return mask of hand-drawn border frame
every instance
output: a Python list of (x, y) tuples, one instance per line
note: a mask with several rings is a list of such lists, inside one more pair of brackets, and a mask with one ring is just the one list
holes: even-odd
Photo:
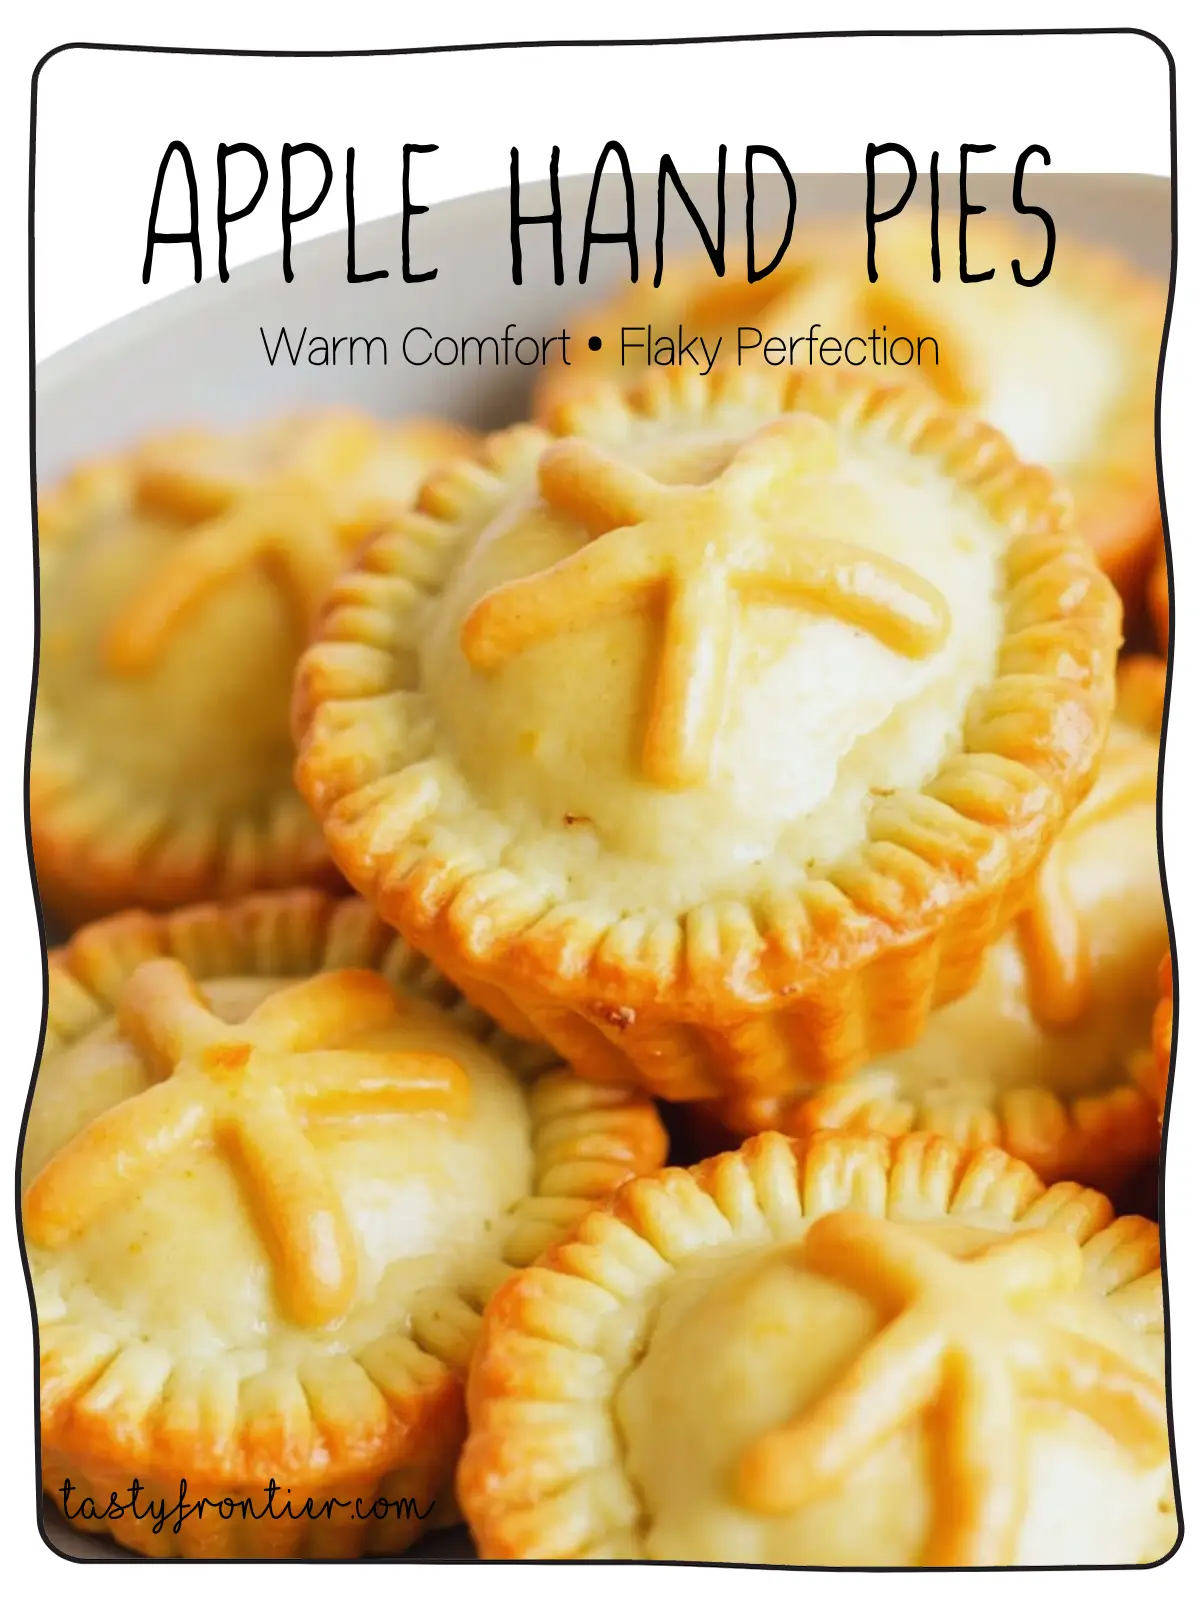
[[(1170, 1067), (1158, 1178), (1159, 1225), (1163, 1288), (1168, 1430), (1179, 1536), (1170, 1551), (1154, 1563), (1107, 1566), (1078, 1565), (1019, 1569), (1056, 1571), (1147, 1570), (1167, 1563), (1180, 1548), (1184, 1533), (1171, 1402), (1171, 1347), (1166, 1258), (1165, 1163), (1171, 1092), (1173, 1088), (1181, 986), (1162, 841), (1162, 793), (1173, 669), (1175, 589), (1161, 455), (1161, 405), (1163, 376), (1176, 287), (1178, 239), (1178, 157), (1176, 63), (1168, 45), (1155, 34), (1136, 27), (1096, 27), (1031, 29), (967, 29), (819, 30), (657, 38), (524, 40), (345, 51), (237, 49), (114, 44), (72, 40), (50, 50), (35, 64), (31, 84), (28, 195), (28, 233), (30, 482), (34, 583), (34, 646), (24, 769), (24, 812), (27, 854), (42, 954), (43, 998), (36, 1057), (21, 1123), (14, 1176), (16, 1229), (33, 1325), (35, 1410), (40, 1411), (37, 1318), (21, 1226), (20, 1157), (44, 1043), (48, 998), (47, 944), (33, 858), (29, 806), (29, 772), (41, 636), (40, 573), (37, 521), (34, 188), (35, 177), (38, 81), (45, 66), (57, 55), (73, 49), (151, 54), (278, 59), (328, 59), (408, 56), (557, 48), (583, 49), (870, 38), (964, 38), (1123, 35), (1143, 37), (1161, 49), (1168, 65), (1171, 205), (1170, 273), (1155, 398), (1155, 444), (1160, 508), (1166, 551), (1170, 616), (1165, 695), (1160, 744), (1157, 801), (1158, 856), (1174, 978), (1175, 1006)], [(86, 1566), (97, 1560), (137, 1563), (147, 1559), (134, 1553), (91, 1558), (66, 1553), (49, 1538), (45, 1525), (39, 1424), (35, 1429), (34, 1461), (37, 1529), (47, 1548), (65, 1561)], [(776, 1568), (762, 1564), (671, 1562), (667, 1566), (719, 1566), (739, 1570), (830, 1571), (819, 1567)], [(869, 1572), (909, 1570), (895, 1567), (849, 1567), (836, 1570)], [(439, 1558), (438, 1564), (472, 1565), (472, 1558)], [(304, 1557), (280, 1557), (277, 1563), (317, 1564)], [(410, 1554), (396, 1559), (398, 1563), (426, 1564)], [(220, 1558), (192, 1558), (202, 1565)], [(1008, 1569), (959, 1568), (963, 1571)]]

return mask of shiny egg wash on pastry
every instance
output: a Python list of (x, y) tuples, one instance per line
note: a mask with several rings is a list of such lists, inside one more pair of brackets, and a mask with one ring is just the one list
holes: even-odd
[(939, 283), (932, 282), (928, 227), (901, 218), (876, 229), (876, 283), (869, 282), (862, 225), (817, 224), (774, 273), (752, 286), (714, 279), (707, 261), (677, 261), (658, 290), (638, 285), (586, 313), (587, 329), (604, 335), (606, 355), (547, 370), (539, 396), (540, 415), (550, 416), (556, 403), (594, 388), (601, 375), (629, 381), (645, 366), (631, 357), (621, 366), (622, 327), (666, 329), (723, 340), (714, 370), (762, 366), (771, 339), (772, 360), (803, 371), (822, 371), (821, 343), (843, 369), (852, 363), (875, 381), (920, 383), (952, 405), (968, 407), (1005, 433), (1021, 458), (1046, 465), (1064, 480), (1077, 501), (1081, 525), (1095, 545), (1103, 565), (1131, 601), (1144, 579), (1159, 526), (1153, 411), (1167, 288), (1093, 245), (1059, 234), (1049, 276), (1031, 288), (1015, 282), (1010, 263), (1015, 258), (1035, 272), (1046, 249), (1040, 223), (1027, 234), (991, 219), (971, 219), (968, 230), (968, 270), (995, 270), (992, 279), (963, 283), (958, 272), (956, 219), (950, 218)]
[(924, 782), (951, 752), (970, 694), (993, 674), (1002, 615), (997, 596), (1004, 539), (985, 513), (935, 471), (913, 468), (894, 447), (843, 438), (821, 418), (797, 415), (750, 431), (735, 414), (727, 430), (674, 428), (627, 460), (588, 441), (567, 439), (549, 448), (538, 464), (537, 499), (524, 499), (483, 533), (448, 586), (422, 647), (422, 675), (467, 783), (511, 829), (510, 860), (532, 859), (560, 890), (629, 912), (651, 900), (673, 912), (721, 892), (756, 893), (825, 868), (861, 836), (872, 793)]
[(577, 403), (554, 434), (523, 426), (492, 436), (481, 458), (431, 478), (414, 513), (372, 542), (337, 584), (295, 685), (296, 781), (323, 825), (334, 859), (362, 894), (510, 1030), (547, 1036), (584, 1074), (613, 1082), (625, 1074), (671, 1100), (810, 1073), (824, 1081), (915, 1039), (931, 1006), (967, 989), (999, 920), (1017, 910), (1027, 878), (1091, 782), (1110, 712), (1120, 609), (1047, 473), (1020, 465), (996, 433), (910, 389), (739, 376), (688, 380), (676, 374)]
[(1107, 1199), (1071, 1183), (1046, 1189), (1026, 1167), (993, 1148), (970, 1155), (936, 1136), (786, 1138), (769, 1133), (697, 1167), (632, 1183), (533, 1268), (509, 1281), (489, 1305), (468, 1384), (470, 1434), (458, 1475), (460, 1499), (483, 1557), (622, 1559), (842, 1567), (1145, 1564), (1169, 1553), (1177, 1534), (1162, 1363), (1163, 1318), (1157, 1228), (1138, 1216), (1115, 1219)]
[(330, 581), (364, 537), (410, 501), (425, 470), (468, 447), (467, 435), (441, 423), (383, 424), (349, 413), (330, 412), (297, 418), (232, 435), (188, 431), (150, 439), (119, 457), (80, 469), (39, 501), (42, 631), (30, 782), (31, 825), (42, 897), (69, 919), (130, 904), (166, 906), (204, 895), (333, 876), (317, 831), (291, 784), (287, 712), (293, 667)]
[[(64, 1481), (101, 1502), (139, 1478), (148, 1497), (175, 1499), (183, 1476), (192, 1500), (250, 1497), (258, 1510), (272, 1477), (284, 1501), (349, 1499), (327, 1519), (189, 1519), (179, 1531), (129, 1519), (90, 1526), (153, 1554), (344, 1554), (404, 1547), (428, 1525), (454, 1520), (449, 1478), (462, 1436), (461, 1375), (487, 1294), (625, 1178), (660, 1164), (666, 1147), (654, 1108), (638, 1095), (582, 1084), (545, 1053), (508, 1042), (358, 902), (296, 891), (155, 917), (133, 912), (90, 926), (50, 959), (50, 1019), (22, 1152), (23, 1230), (39, 1320), (43, 1480), (61, 1505)], [(421, 1517), (355, 1518), (353, 1503), (416, 1495)]]
[(1163, 664), (1153, 658), (1129, 657), (1120, 665), (1118, 707), (1095, 787), (1071, 818), (1038, 872), (1024, 909), (986, 956), (981, 976), (969, 993), (934, 1014), (918, 1043), (842, 1082), (783, 1099), (757, 1091), (712, 1105), (713, 1113), (737, 1135), (775, 1127), (794, 1133), (821, 1127), (899, 1134), (913, 1127), (939, 1132), (967, 1145), (994, 1143), (1029, 1163), (1046, 1182), (1068, 1177), (1114, 1190), (1157, 1153), (1160, 1097), (1144, 1090), (1147, 1029), (1159, 992), (1158, 970), (1167, 930), (1159, 867), (1156, 806)]

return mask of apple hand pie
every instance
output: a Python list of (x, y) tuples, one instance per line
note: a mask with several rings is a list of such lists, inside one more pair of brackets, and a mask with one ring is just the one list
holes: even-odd
[(70, 922), (131, 905), (162, 909), (207, 896), (226, 898), (260, 887), (338, 882), (319, 835), (291, 781), (288, 708), (293, 670), (330, 581), (363, 539), (410, 501), (426, 471), (471, 447), (468, 437), (450, 424), (420, 421), (383, 424), (352, 414), (329, 411), (228, 435), (186, 431), (150, 439), (126, 453), (80, 469), (40, 498), (38, 512), (42, 628), (29, 781), (31, 832), (40, 897), (49, 910)]
[(1063, 824), (1089, 789), (1109, 723), (1120, 606), (1046, 472), (1020, 465), (1000, 436), (916, 391), (733, 375), (708, 381), (672, 375), (629, 392), (613, 387), (562, 412), (554, 435), (526, 425), (492, 437), (480, 462), (462, 462), (427, 483), (417, 510), (375, 538), (338, 582), (296, 679), (297, 782), (322, 824), (334, 861), (379, 912), (512, 1033), (548, 1039), (588, 1079), (637, 1083), (673, 1101), (836, 1078), (919, 1037), (931, 1009), (968, 990)]
[(994, 1148), (971, 1154), (936, 1136), (817, 1135), (805, 1143), (769, 1133), (698, 1166), (632, 1182), (533, 1267), (509, 1279), (489, 1304), (468, 1379), (469, 1436), (457, 1476), (460, 1501), (484, 1558), (614, 1559), (817, 1567), (1126, 1565), (1158, 1561), (1178, 1537), (1163, 1372), (1163, 1313), (1157, 1228), (1139, 1216), (1116, 1219), (1106, 1198), (1070, 1183), (1046, 1189), (1028, 1168)]
[[(47, 1492), (68, 1510), (128, 1502), (135, 1479), (148, 1502), (208, 1504), (190, 1515), (74, 1522), (154, 1556), (338, 1556), (403, 1549), (425, 1529), (455, 1519), (451, 1477), (464, 1433), (462, 1379), (486, 1298), (513, 1268), (525, 1265), (627, 1178), (660, 1166), (666, 1145), (654, 1106), (632, 1091), (583, 1083), (540, 1049), (507, 1041), (361, 903), (302, 889), (155, 916), (132, 911), (88, 927), (51, 956), (47, 1031), (21, 1156), (23, 1229), (39, 1330), (42, 1473)], [(249, 1510), (224, 1515), (224, 1502), (245, 1502)]]

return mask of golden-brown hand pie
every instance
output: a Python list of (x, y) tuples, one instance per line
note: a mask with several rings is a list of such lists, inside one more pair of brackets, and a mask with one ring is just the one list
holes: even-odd
[[(155, 916), (133, 911), (87, 927), (51, 958), (46, 1038), (22, 1152), (23, 1229), (40, 1330), (42, 1481), (76, 1526), (159, 1556), (315, 1556), (398, 1550), (455, 1513), (451, 1477), (463, 1433), (462, 1375), (486, 1297), (510, 1270), (529, 1261), (627, 1177), (659, 1166), (666, 1147), (653, 1105), (628, 1091), (582, 1083), (539, 1050), (505, 1041), (361, 902), (302, 889)], [(141, 1503), (211, 1502), (202, 1515), (87, 1520), (82, 1502), (128, 1504), (134, 1478), (142, 1484)]]
[(510, 1031), (546, 1037), (585, 1077), (635, 1082), (677, 1100), (836, 1078), (918, 1037), (931, 1008), (965, 991), (1061, 827), (1090, 785), (1109, 721), (1120, 607), (1046, 473), (1019, 465), (1000, 436), (918, 392), (734, 374), (709, 381), (672, 376), (564, 408), (559, 437), (525, 426), (494, 436), (481, 463), (464, 463), (429, 481), (417, 511), (372, 541), (340, 581), (296, 679), (297, 782), (322, 822), (335, 862), (385, 917)]
[(425, 471), (468, 448), (468, 437), (446, 423), (419, 421), (385, 425), (350, 413), (324, 412), (233, 434), (176, 433), (148, 440), (127, 453), (80, 469), (39, 499), (41, 638), (29, 785), (32, 842), (42, 903), (69, 921), (131, 905), (159, 908), (304, 881), (337, 882), (318, 832), (291, 782), (288, 708), (293, 670), (328, 582), (363, 538), (410, 501)]
[(1096, 786), (1072, 817), (1034, 880), (1033, 893), (1010, 930), (988, 952), (979, 981), (967, 995), (934, 1015), (916, 1045), (881, 1059), (851, 1079), (792, 1097), (731, 1096), (711, 1108), (737, 1137), (771, 1127), (795, 1134), (819, 1127), (898, 1134), (914, 1127), (941, 1133), (965, 1145), (994, 1143), (1029, 1163), (1046, 1182), (1069, 1178), (1116, 1192), (1158, 1149), (1156, 1101), (1141, 1084), (1147, 1032), (1159, 991), (1158, 968), (1167, 933), (1159, 867), (1156, 798), (1164, 663), (1153, 657), (1130, 657), (1120, 665), (1118, 706)]
[[(955, 217), (946, 218), (940, 283), (932, 283), (928, 224), (900, 219), (877, 228), (877, 283), (868, 282), (863, 224), (812, 223), (801, 229), (778, 270), (751, 286), (735, 270), (717, 280), (706, 257), (669, 262), (657, 290), (648, 278), (583, 313), (573, 339), (571, 365), (548, 367), (538, 397), (539, 416), (548, 416), (562, 399), (588, 392), (607, 379), (635, 380), (664, 335), (676, 346), (702, 334), (710, 351), (722, 337), (713, 370), (718, 373), (738, 364), (738, 328), (756, 329), (743, 335), (742, 362), (755, 370), (781, 360), (795, 371), (820, 372), (833, 360), (882, 382), (921, 381), (950, 404), (969, 407), (1004, 432), (1021, 458), (1048, 466), (1062, 478), (1076, 500), (1080, 526), (1129, 604), (1138, 606), (1160, 525), (1154, 422), (1157, 371), (1163, 332), (1167, 288), (1087, 242), (1059, 234), (1050, 274), (1033, 288), (1015, 283), (1010, 263), (1020, 259), (1027, 277), (1039, 270), (1046, 238), (1038, 221), (1021, 231), (989, 218), (969, 222), (969, 270), (996, 269), (989, 281), (964, 283), (959, 278)], [(587, 350), (588, 335), (603, 336), (599, 354)]]
[(994, 1148), (970, 1154), (937, 1137), (817, 1136), (807, 1144), (769, 1133), (699, 1166), (633, 1182), (533, 1267), (509, 1280), (489, 1304), (467, 1384), (470, 1432), (458, 1475), (459, 1498), (483, 1557), (662, 1560), (821, 1567), (1107, 1565), (1154, 1562), (1172, 1550), (1177, 1528), (1162, 1367), (1163, 1317), (1157, 1228), (1140, 1217), (1114, 1218), (1106, 1198), (1070, 1183), (1045, 1189), (1028, 1168)]

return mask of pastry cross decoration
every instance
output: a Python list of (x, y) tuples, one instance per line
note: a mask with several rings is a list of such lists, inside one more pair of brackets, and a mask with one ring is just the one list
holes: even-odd
[(890, 1436), (926, 1421), (938, 1429), (930, 1460), (933, 1475), (931, 1525), (920, 1564), (931, 1566), (995, 1566), (1013, 1562), (1023, 1513), (1023, 1404), (1026, 1399), (1050, 1403), (1085, 1415), (1148, 1468), (1167, 1456), (1164, 1387), (1129, 1358), (1040, 1316), (1045, 1307), (1079, 1287), (1084, 1266), (1079, 1246), (1066, 1234), (1041, 1229), (1003, 1239), (969, 1261), (955, 1259), (912, 1230), (863, 1213), (841, 1212), (815, 1220), (795, 1252), (799, 1265), (858, 1293), (876, 1307), (883, 1322), (879, 1334), (832, 1389), (805, 1413), (754, 1442), (737, 1463), (737, 1492), (744, 1507), (766, 1516), (793, 1513), (831, 1494)]
[(116, 1105), (85, 1127), (54, 1156), (27, 1191), (24, 1208), (26, 1237), (35, 1245), (58, 1249), (85, 1230), (100, 1213), (132, 1197), (169, 1158), (189, 1149), (219, 1148), (231, 1161), (272, 1254), (280, 1300), (299, 1325), (321, 1325), (346, 1313), (356, 1288), (356, 1246), (344, 1208), (304, 1130), (309, 1120), (359, 1115), (433, 1111), (461, 1117), (469, 1103), (469, 1081), (457, 1061), (436, 1052), (355, 1047), (353, 1041), (403, 1023), (402, 1003), (382, 975), (368, 970), (330, 971), (270, 994), (242, 1024), (229, 1025), (215, 1017), (183, 964), (165, 957), (144, 963), (127, 982), (119, 1000), (116, 1023), (158, 1079), (149, 1089)]
[[(1057, 847), (1046, 858), (1035, 879), (1032, 896), (1016, 922), (1016, 933), (1026, 966), (1028, 1003), (1033, 1017), (1045, 1028), (1068, 1028), (1080, 1020), (1089, 1007), (1093, 991), (1087, 935), (1080, 909), (1072, 897), (1061, 848)], [(1157, 792), (1157, 751), (1148, 740), (1119, 752), (1110, 746), (1099, 787), (1071, 818), (1065, 837), (1085, 831), (1140, 803), (1154, 804)]]
[(662, 637), (643, 749), (643, 771), (660, 788), (681, 789), (705, 782), (724, 715), (741, 603), (801, 606), (865, 630), (896, 653), (919, 660), (939, 649), (950, 629), (949, 609), (939, 590), (908, 567), (869, 548), (815, 533), (804, 524), (856, 501), (847, 486), (828, 481), (837, 461), (833, 431), (819, 418), (799, 414), (774, 422), (750, 437), (719, 477), (702, 486), (670, 486), (578, 439), (562, 440), (544, 451), (539, 464), (540, 493), (552, 507), (582, 524), (590, 542), (546, 570), (502, 584), (479, 600), (465, 618), (460, 639), (467, 659), (479, 670), (493, 672), (511, 657), (562, 632), (585, 628), (606, 615), (662, 607)]
[(306, 438), (304, 461), (259, 473), (230, 471), (219, 461), (206, 461), (203, 449), (196, 460), (179, 444), (164, 460), (149, 452), (138, 468), (137, 498), (145, 507), (183, 520), (179, 546), (132, 594), (111, 624), (104, 644), (109, 669), (123, 676), (136, 676), (152, 669), (180, 621), (229, 580), (257, 564), (272, 574), (287, 595), (300, 629), (306, 636), (350, 546), (361, 533), (363, 517), (337, 504), (337, 492), (362, 463), (371, 445), (360, 424), (345, 422), (325, 426)]

